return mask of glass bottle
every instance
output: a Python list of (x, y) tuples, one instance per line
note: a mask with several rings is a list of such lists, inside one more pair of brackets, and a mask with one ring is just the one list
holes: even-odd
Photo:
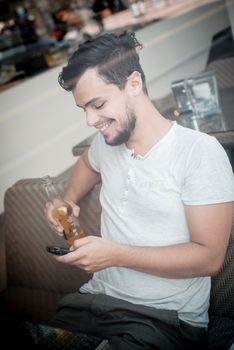
[(84, 231), (79, 222), (77, 218), (73, 215), (72, 211), (72, 207), (62, 199), (57, 190), (54, 184), (51, 176), (47, 175), (41, 178), (41, 183), (43, 188), (46, 194), (48, 201), (53, 201), (54, 198), (57, 198), (63, 201), (62, 205), (54, 209), (52, 214), (55, 219), (62, 225), (63, 229), (64, 237), (67, 241), (69, 245), (72, 245), (75, 239), (78, 239), (84, 236)]

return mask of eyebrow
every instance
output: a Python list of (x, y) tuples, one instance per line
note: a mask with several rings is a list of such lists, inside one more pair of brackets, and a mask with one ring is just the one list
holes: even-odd
[(83, 109), (87, 108), (90, 104), (94, 103), (100, 99), (102, 97), (97, 97), (93, 98), (90, 100), (83, 106), (77, 104), (77, 106)]

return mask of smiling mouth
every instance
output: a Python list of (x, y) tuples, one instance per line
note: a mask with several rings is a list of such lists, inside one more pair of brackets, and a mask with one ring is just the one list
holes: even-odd
[(112, 120), (107, 121), (109, 122), (100, 123), (97, 127), (97, 129), (101, 131), (101, 132), (105, 132), (109, 127), (112, 123), (114, 121)]

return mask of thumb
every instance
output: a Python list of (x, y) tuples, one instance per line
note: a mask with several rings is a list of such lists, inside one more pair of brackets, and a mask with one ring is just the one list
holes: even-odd
[(76, 205), (75, 204), (72, 208), (73, 215), (76, 217), (78, 217), (80, 212), (80, 207), (79, 207)]
[(79, 215), (80, 209), (78, 205), (74, 202), (65, 198), (64, 197), (64, 201), (69, 205), (70, 209), (70, 215), (72, 210), (72, 214), (76, 217), (80, 216)]

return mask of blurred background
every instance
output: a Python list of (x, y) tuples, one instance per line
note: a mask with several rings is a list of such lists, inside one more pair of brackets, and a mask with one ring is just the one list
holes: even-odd
[[(64, 61), (65, 57), (81, 42), (90, 36), (96, 35), (104, 29), (103, 18), (128, 8), (130, 3), (123, 0), (95, 1), (74, 0), (76, 1), (61, 0), (56, 0), (52, 1), (46, 0), (39, 1), (33, 0), (0, 0), (0, 59), (1, 61), (0, 80), (1, 85), (23, 77), (31, 76), (50, 67), (54, 66)], [(4, 89), (3, 85), (0, 89)]]
[[(84, 40), (100, 35), (104, 31), (119, 33), (125, 30), (135, 31), (138, 39), (143, 43), (144, 48), (140, 53), (141, 62), (145, 72), (150, 97), (162, 114), (171, 119), (181, 115), (172, 90), (172, 82), (190, 77), (207, 70), (212, 63), (225, 59), (225, 72), (220, 75), (216, 66), (211, 67), (218, 81), (218, 88), (222, 88), (222, 79), (232, 85), (234, 74), (233, 62), (234, 0), (112, 0), (106, 1), (92, 0), (0, 0), (0, 178), (0, 213), (4, 211), (4, 192), (18, 180), (23, 178), (40, 177), (49, 174), (53, 176), (58, 175), (73, 164), (78, 154), (75, 150), (90, 141), (96, 130), (86, 127), (84, 115), (75, 106), (71, 95), (60, 88), (57, 82), (58, 74), (68, 58)], [(222, 124), (218, 131), (232, 130), (233, 124)], [(234, 90), (229, 90), (230, 97)]]

